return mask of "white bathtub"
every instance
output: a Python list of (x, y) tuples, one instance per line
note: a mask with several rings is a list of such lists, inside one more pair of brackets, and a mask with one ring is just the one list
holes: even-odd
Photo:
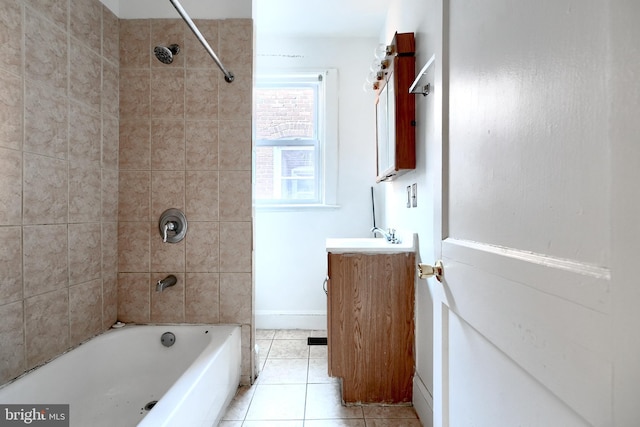
[[(237, 389), (240, 378), (241, 330), (239, 326), (225, 325), (128, 325), (123, 328), (109, 331), (92, 339), (0, 389), (0, 404), (70, 404), (70, 427), (97, 427), (130, 426), (151, 427), (168, 426), (183, 427), (216, 426)], [(176, 342), (170, 347), (162, 346), (161, 337), (164, 332), (173, 332)], [(155, 399), (159, 401), (149, 411), (144, 407)]]

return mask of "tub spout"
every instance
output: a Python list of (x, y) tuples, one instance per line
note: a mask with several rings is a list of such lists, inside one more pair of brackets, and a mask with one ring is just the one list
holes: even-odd
[(170, 275), (165, 278), (157, 282), (156, 289), (157, 292), (161, 292), (163, 291), (167, 288), (173, 286), (177, 283), (177, 279), (175, 275)]

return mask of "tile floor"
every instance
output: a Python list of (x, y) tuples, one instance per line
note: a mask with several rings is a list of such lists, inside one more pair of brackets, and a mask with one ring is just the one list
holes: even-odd
[(258, 330), (256, 340), (259, 347), (261, 372), (254, 386), (241, 387), (218, 427), (422, 427), (412, 407), (353, 406), (347, 407), (341, 405), (339, 381), (327, 376), (327, 346), (307, 346), (307, 336), (326, 337), (326, 331), (292, 330)]

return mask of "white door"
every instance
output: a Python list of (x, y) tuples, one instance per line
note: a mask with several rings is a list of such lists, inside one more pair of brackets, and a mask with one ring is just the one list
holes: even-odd
[(638, 28), (633, 21), (640, 15), (637, 1), (570, 1), (446, 0), (445, 49), (448, 54), (448, 85), (443, 91), (442, 197), (436, 213), (435, 242), (444, 263), (444, 282), (428, 281), (434, 293), (434, 426), (559, 426), (640, 426), (640, 290), (632, 267), (640, 261), (640, 110)]

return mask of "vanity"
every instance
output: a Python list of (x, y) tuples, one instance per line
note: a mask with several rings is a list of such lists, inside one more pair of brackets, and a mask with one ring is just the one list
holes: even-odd
[(410, 404), (412, 400), (412, 385), (415, 362), (414, 339), (414, 291), (416, 236), (412, 236), (398, 244), (392, 244), (381, 238), (326, 239), (326, 248), (328, 255), (327, 307), (328, 371), (330, 376), (342, 378), (342, 399), (345, 404)]

